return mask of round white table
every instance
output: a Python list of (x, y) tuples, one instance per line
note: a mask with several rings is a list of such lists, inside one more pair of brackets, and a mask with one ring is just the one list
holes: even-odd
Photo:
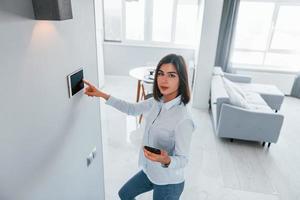
[(149, 84), (153, 84), (154, 80), (154, 72), (156, 68), (155, 66), (142, 66), (130, 70), (129, 73), (130, 76), (138, 80), (137, 89), (137, 93), (136, 102), (137, 102), (144, 97), (145, 97), (145, 91), (143, 86), (141, 83), (142, 81), (147, 83)]

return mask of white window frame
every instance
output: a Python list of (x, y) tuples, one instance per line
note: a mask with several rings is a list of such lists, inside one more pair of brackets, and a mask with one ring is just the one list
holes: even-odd
[[(173, 11), (172, 25), (172, 29), (171, 42), (162, 42), (152, 41), (152, 30), (153, 22), (152, 24), (153, 8), (153, 1), (151, 0), (145, 0), (145, 10), (144, 15), (145, 13), (144, 32), (144, 40), (134, 40), (126, 39), (126, 0), (122, 0), (122, 9), (121, 36), (121, 40), (119, 44), (127, 46), (137, 46), (150, 47), (171, 48), (189, 49), (193, 49), (193, 50), (197, 48), (197, 44), (193, 45), (189, 45), (177, 44), (175, 42), (175, 38), (177, 11), (178, 0), (174, 0)], [(198, 0), (198, 15), (200, 10), (200, 6), (201, 0)], [(111, 41), (108, 41), (104, 40), (105, 43), (109, 43), (111, 44), (115, 42)]]
[[(267, 53), (274, 53), (290, 55), (299, 55), (300, 57), (300, 52), (298, 51), (280, 49), (271, 49), (271, 44), (274, 34), (276, 22), (278, 15), (280, 6), (300, 6), (300, 2), (297, 0), (241, 0), (244, 2), (270, 2), (275, 3), (275, 6), (272, 18), (271, 27), (269, 30), (267, 45), (267, 46), (266, 50), (255, 50), (243, 48), (236, 48), (232, 49), (232, 52), (236, 51), (243, 52), (258, 52), (263, 53), (263, 64), (261, 65), (256, 64), (234, 63), (231, 62), (233, 53), (231, 53), (230, 60), (231, 64), (234, 69), (253, 69), (264, 70), (262, 69), (270, 70), (274, 69), (274, 71), (287, 71), (287, 72), (291, 71), (295, 71), (295, 70), (285, 66), (280, 66), (268, 65), (264, 64)], [(300, 65), (299, 67), (299, 72), (300, 70)]]

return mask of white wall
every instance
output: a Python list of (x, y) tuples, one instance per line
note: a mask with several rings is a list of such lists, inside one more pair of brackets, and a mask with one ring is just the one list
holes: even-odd
[(193, 106), (197, 108), (204, 109), (208, 109), (209, 103), (208, 105), (210, 91), (211, 79), (213, 68), (215, 60), (218, 38), (219, 29), (221, 17), (222, 12), (223, 0), (205, 0), (204, 3), (202, 27), (200, 36), (200, 40), (199, 49), (195, 52), (197, 52), (196, 59), (196, 70), (193, 94)]
[(110, 75), (122, 75), (129, 76), (129, 70), (139, 66), (152, 65), (156, 66), (161, 58), (168, 54), (173, 53), (182, 55), (186, 60), (187, 63), (189, 63), (189, 60), (194, 60), (194, 50), (190, 49), (161, 48), (157, 47), (132, 46), (120, 44), (104, 43), (104, 54), (105, 74)]
[[(97, 84), (98, 78), (95, 31), (94, 4), (93, 0), (72, 0), (73, 15), (75, 19), (63, 21), (41, 21), (33, 20), (32, 0), (0, 0), (0, 141), (0, 200), (65, 200), (69, 199), (76, 200), (89, 199), (104, 200), (104, 193), (102, 151), (100, 116), (100, 108), (98, 100), (88, 98), (81, 92), (72, 99), (68, 97), (66, 76), (80, 67), (85, 67), (85, 78)], [(86, 167), (86, 158), (95, 145), (99, 151), (96, 158), (90, 167)]]

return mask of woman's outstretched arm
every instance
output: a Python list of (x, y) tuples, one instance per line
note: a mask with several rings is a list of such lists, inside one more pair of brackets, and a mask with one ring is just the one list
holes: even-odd
[(88, 87), (86, 88), (84, 93), (89, 96), (92, 97), (100, 97), (106, 99), (104, 100), (108, 100), (110, 96), (110, 95), (105, 93), (101, 91), (88, 81), (87, 80), (83, 80), (83, 81)]
[(85, 94), (92, 97), (100, 97), (105, 99), (107, 104), (115, 108), (120, 111), (129, 115), (133, 115), (136, 116), (141, 114), (146, 111), (147, 111), (152, 108), (153, 103), (153, 99), (151, 98), (145, 101), (144, 101), (137, 103), (130, 103), (112, 96), (103, 92), (97, 88), (89, 82), (85, 80), (82, 81), (88, 86), (85, 90)]

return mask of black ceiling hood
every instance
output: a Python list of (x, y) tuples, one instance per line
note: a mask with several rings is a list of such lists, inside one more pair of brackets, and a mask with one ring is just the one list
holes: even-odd
[(35, 18), (35, 19), (40, 20), (63, 20), (72, 19), (73, 17), (72, 13), (71, 0), (32, 0), (34, 10)]

